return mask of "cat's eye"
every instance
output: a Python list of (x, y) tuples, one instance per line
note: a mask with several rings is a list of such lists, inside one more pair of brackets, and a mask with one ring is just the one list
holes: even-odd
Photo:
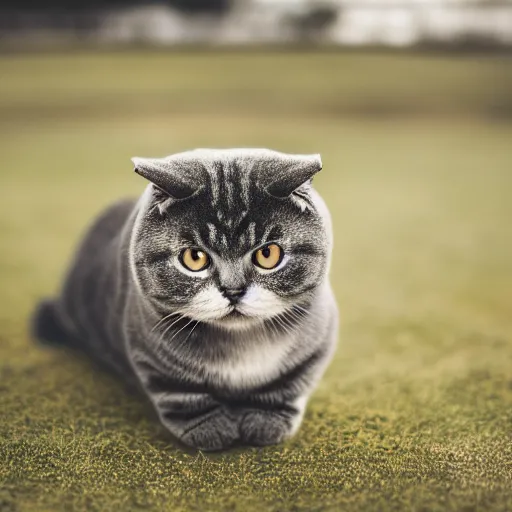
[(210, 262), (209, 257), (206, 252), (196, 248), (187, 248), (182, 251), (180, 255), (180, 261), (183, 266), (189, 270), (193, 272), (198, 272), (205, 269), (209, 266)]
[(284, 253), (280, 246), (274, 243), (263, 246), (254, 252), (253, 255), (252, 260), (255, 265), (263, 269), (269, 270), (274, 268), (283, 260)]

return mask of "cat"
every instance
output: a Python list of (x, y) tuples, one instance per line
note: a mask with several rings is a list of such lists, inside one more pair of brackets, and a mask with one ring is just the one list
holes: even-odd
[(320, 155), (292, 155), (266, 149), (197, 149), (158, 159), (133, 158), (136, 173), (150, 182), (138, 201), (126, 200), (113, 205), (96, 220), (77, 251), (58, 298), (42, 300), (33, 317), (33, 332), (38, 339), (66, 344), (81, 349), (129, 381), (137, 383), (151, 401), (163, 425), (184, 444), (205, 451), (224, 450), (235, 444), (261, 446), (279, 443), (293, 435), (300, 426), (308, 398), (332, 356), (337, 338), (338, 312), (328, 278), (332, 246), (331, 221), (327, 207), (310, 182), (322, 167)]

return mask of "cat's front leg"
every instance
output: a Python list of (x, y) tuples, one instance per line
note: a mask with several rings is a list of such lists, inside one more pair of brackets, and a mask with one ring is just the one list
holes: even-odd
[(257, 406), (256, 404), (252, 407), (237, 410), (240, 419), (239, 430), (242, 443), (255, 446), (263, 446), (276, 444), (280, 443), (294, 435), (301, 424), (305, 408), (306, 398), (301, 398), (292, 402), (288, 402), (268, 407)]
[(190, 390), (181, 389), (181, 383), (161, 372), (145, 364), (138, 367), (138, 374), (144, 389), (154, 406), (162, 423), (175, 437), (188, 446), (205, 451), (216, 451), (229, 448), (239, 439), (238, 418), (224, 405), (220, 403), (207, 393), (197, 392)]
[(176, 421), (172, 422), (171, 428), (179, 430), (178, 437), (182, 442), (191, 447), (206, 451), (217, 451), (229, 448), (239, 439), (239, 435), (236, 420), (224, 406), (219, 405), (205, 413), (201, 413), (197, 416), (184, 422)]
[(153, 402), (160, 418), (165, 427), (182, 442), (188, 446), (206, 451), (214, 451), (226, 449), (233, 445), (239, 438), (237, 419), (224, 405), (218, 403), (208, 395), (183, 393), (165, 393), (157, 398), (153, 397)]

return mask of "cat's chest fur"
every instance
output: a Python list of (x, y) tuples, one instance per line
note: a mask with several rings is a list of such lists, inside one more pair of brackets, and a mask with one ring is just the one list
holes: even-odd
[(233, 389), (247, 388), (263, 385), (279, 377), (297, 359), (297, 343), (294, 335), (284, 334), (278, 336), (261, 336), (255, 337), (232, 353), (232, 357), (209, 362), (206, 369), (208, 378), (217, 384)]

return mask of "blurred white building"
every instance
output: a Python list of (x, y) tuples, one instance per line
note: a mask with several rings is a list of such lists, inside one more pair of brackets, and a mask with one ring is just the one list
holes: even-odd
[(477, 39), (493, 41), (503, 44), (512, 44), (512, 2), (494, 3), (477, 3), (470, 0), (447, 1), (437, 0), (400, 2), (384, 0), (355, 2), (339, 0), (336, 4), (340, 6), (340, 15), (329, 31), (330, 40), (335, 43), (351, 45), (372, 44), (380, 44), (392, 46), (407, 46), (426, 41), (447, 43), (451, 41)]
[(195, 16), (185, 15), (165, 5), (150, 5), (116, 11), (103, 17), (99, 31), (100, 40), (114, 42), (150, 42), (156, 44), (199, 44), (204, 43), (221, 45), (276, 44), (308, 42), (324, 44), (349, 46), (378, 45), (404, 47), (422, 43), (444, 44), (457, 43), (467, 43), (493, 45), (512, 45), (512, 0), (254, 0), (233, 0), (233, 7), (223, 16), (203, 15)]

